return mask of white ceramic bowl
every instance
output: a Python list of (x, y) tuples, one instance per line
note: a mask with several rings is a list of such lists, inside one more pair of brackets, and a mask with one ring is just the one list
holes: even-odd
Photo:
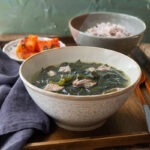
[[(72, 35), (74, 39), (78, 45), (87, 46), (103, 47), (104, 48), (115, 50), (124, 54), (129, 54), (133, 48), (135, 48), (140, 42), (143, 37), (144, 31), (146, 30), (146, 26), (144, 22), (140, 19), (136, 17), (126, 14), (117, 13), (109, 12), (92, 12), (94, 13), (85, 14), (79, 15), (81, 16), (76, 16), (70, 19), (69, 22), (69, 28)], [(113, 24), (118, 24), (125, 27), (128, 32), (131, 33), (131, 36), (121, 38), (101, 37), (93, 36), (85, 33), (86, 30), (92, 27), (97, 25), (98, 24), (106, 22), (105, 23), (109, 22)]]
[[(28, 92), (35, 102), (41, 109), (55, 120), (57, 125), (61, 127), (69, 130), (82, 131), (91, 130), (101, 126), (105, 121), (109, 117), (117, 111), (123, 104), (128, 98), (134, 89), (141, 75), (141, 70), (138, 64), (133, 60), (127, 56), (118, 52), (101, 48), (81, 46), (73, 46), (52, 50), (48, 50), (33, 56), (25, 61), (20, 68), (20, 76)], [(130, 80), (130, 85), (127, 87), (119, 91), (102, 95), (82, 96), (64, 95), (46, 91), (42, 89), (38, 88), (31, 84), (31, 80), (35, 73), (39, 71), (42, 67), (46, 67), (52, 65), (59, 64), (63, 62), (74, 62), (78, 60), (79, 59), (85, 62), (100, 62), (108, 64), (117, 68), (125, 72), (129, 76)]]

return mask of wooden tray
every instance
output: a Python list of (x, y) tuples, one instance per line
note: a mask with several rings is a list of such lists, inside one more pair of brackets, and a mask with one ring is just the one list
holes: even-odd
[[(139, 103), (138, 98), (135, 93), (134, 91), (131, 96), (126, 102), (120, 109), (118, 112), (108, 119), (106, 123), (101, 127), (95, 130), (86, 132), (78, 132), (68, 131), (60, 128), (55, 125), (52, 130), (51, 134), (49, 135), (35, 135), (32, 139), (25, 147), (26, 150), (42, 150), (59, 149), (64, 150), (69, 149), (70, 150), (84, 149), (88, 150), (90, 149), (105, 148), (117, 146), (126, 146), (146, 143), (150, 143), (150, 134), (149, 134), (147, 129), (145, 117), (140, 102)], [(60, 39), (65, 43), (69, 43), (66, 45), (75, 45), (74, 41), (73, 40), (69, 38), (64, 38), (66, 39)], [(148, 98), (150, 97), (146, 95), (144, 95)], [(150, 103), (150, 98), (149, 100), (149, 105)]]
[[(74, 150), (87, 150), (112, 147), (119, 146), (128, 146), (132, 145), (148, 143), (150, 144), (150, 134), (149, 134), (147, 129), (145, 117), (140, 102), (139, 103), (138, 98), (135, 93), (134, 91), (131, 96), (126, 102), (120, 109), (118, 112), (108, 119), (106, 123), (101, 127), (95, 130), (86, 132), (74, 132), (65, 130), (60, 128), (55, 125), (53, 126), (52, 131), (50, 135), (41, 135), (41, 133), (38, 134), (33, 136), (32, 138), (25, 147), (25, 150), (52, 150), (56, 149), (67, 150), (65, 149)], [(138, 54), (136, 50), (135, 49), (132, 55), (134, 55), (136, 60), (143, 60), (142, 64), (145, 69), (149, 68), (149, 61), (144, 61), (146, 60), (144, 56), (143, 55), (141, 59), (141, 53), (138, 49)], [(72, 38), (68, 37), (69, 38), (62, 38), (61, 40), (69, 46), (71, 45), (75, 45), (75, 43)], [(1, 43), (1, 47), (8, 41), (12, 40), (13, 39), (16, 39), (16, 36), (10, 36), (6, 36)], [(144, 92), (149, 102), (150, 105), (150, 99), (148, 95)], [(150, 74), (147, 75), (150, 77)], [(140, 59), (136, 59), (140, 57)], [(145, 89), (142, 90), (145, 91)], [(21, 36), (23, 35), (18, 35)]]
[(132, 145), (146, 143), (150, 143), (150, 135), (147, 131), (147, 128), (143, 111), (141, 105), (137, 99), (137, 97), (135, 93), (134, 92), (131, 96), (118, 112), (115, 114), (110, 118), (108, 120), (101, 128), (92, 131), (86, 132), (74, 132), (65, 130), (60, 128), (56, 126), (54, 127), (52, 132), (50, 135), (42, 136), (38, 135), (32, 139), (32, 141), (26, 145), (25, 149), (30, 150), (44, 150), (49, 149), (47, 150), (54, 149), (71, 149), (71, 150), (80, 148), (81, 149), (91, 149), (108, 147), (128, 145)]

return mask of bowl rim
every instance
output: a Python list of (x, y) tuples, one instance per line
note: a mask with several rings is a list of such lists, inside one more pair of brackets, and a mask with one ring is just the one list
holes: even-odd
[[(120, 94), (124, 93), (129, 90), (133, 88), (132, 87), (136, 86), (140, 79), (141, 75), (141, 69), (140, 67), (135, 60), (132, 59), (126, 55), (116, 51), (108, 49), (102, 48), (100, 48), (100, 49), (112, 51), (116, 53), (119, 53), (125, 56), (126, 57), (127, 57), (131, 60), (137, 65), (139, 73), (139, 77), (137, 79), (134, 83), (128, 85), (128, 86), (117, 91), (103, 94), (89, 95), (69, 95), (61, 94), (44, 90), (45, 89), (41, 89), (33, 85), (33, 84), (26, 80), (22, 73), (23, 68), (26, 63), (28, 63), (28, 61), (39, 55), (42, 55), (43, 53), (47, 53), (51, 51), (52, 50), (49, 50), (43, 51), (32, 56), (25, 60), (21, 65), (19, 69), (19, 75), (25, 86), (29, 87), (30, 88), (34, 91), (38, 92), (43, 95), (59, 98), (69, 100), (83, 100), (87, 101), (92, 99), (93, 100), (97, 100), (97, 98), (103, 99), (111, 97), (117, 95), (122, 95)], [(57, 51), (63, 49), (69, 48), (72, 49), (72, 47), (77, 47), (75, 48), (82, 47), (84, 48), (89, 47), (89, 46), (66, 46), (68, 47), (63, 47), (54, 49), (53, 51)], [(97, 47), (92, 47), (90, 46), (90, 48), (99, 48)]]
[[(126, 39), (135, 38), (144, 33), (146, 29), (146, 24), (143, 20), (138, 17), (123, 13), (112, 12), (98, 11), (99, 12), (94, 12), (86, 13), (79, 15), (73, 17), (69, 19), (69, 23), (68, 23), (70, 28), (72, 28), (77, 31), (82, 35), (84, 35), (88, 37), (91, 37), (97, 39), (113, 40), (119, 40)], [(141, 23), (143, 26), (144, 27), (142, 31), (136, 34), (131, 35), (126, 37), (102, 37), (91, 35), (88, 34), (80, 30), (79, 30), (73, 26), (72, 27), (72, 22), (73, 20), (78, 18), (79, 17), (87, 15), (93, 15), (96, 14), (101, 14), (114, 15), (123, 16), (133, 18)]]

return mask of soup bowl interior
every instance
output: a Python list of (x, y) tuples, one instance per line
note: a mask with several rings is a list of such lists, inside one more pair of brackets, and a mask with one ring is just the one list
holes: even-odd
[[(91, 130), (96, 128), (100, 126), (104, 123), (106, 119), (116, 112), (128, 98), (134, 89), (141, 75), (141, 71), (139, 65), (133, 60), (127, 56), (118, 52), (101, 48), (81, 46), (73, 46), (69, 47), (61, 48), (53, 50), (48, 50), (33, 56), (28, 59), (21, 65), (19, 73), (22, 80), (28, 92), (37, 105), (45, 112), (54, 119), (59, 126), (69, 130), (82, 131)], [(52, 92), (49, 92), (39, 88), (32, 85), (33, 78), (37, 72), (38, 72), (43, 68), (53, 65), (59, 64), (63, 62), (75, 62), (79, 59), (84, 62), (94, 62), (107, 64), (116, 68), (123, 71), (124, 73), (128, 75), (130, 82), (128, 86), (121, 90), (114, 92), (105, 94), (93, 95), (80, 96), (72, 95), (65, 95)]]

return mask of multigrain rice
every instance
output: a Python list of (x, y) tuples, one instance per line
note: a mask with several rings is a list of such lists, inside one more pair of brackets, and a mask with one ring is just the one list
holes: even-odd
[(101, 37), (107, 37), (118, 38), (127, 37), (131, 35), (132, 34), (128, 32), (124, 26), (117, 24), (113, 24), (109, 22), (105, 23), (102, 23), (98, 24), (95, 26), (91, 28), (87, 29), (86, 33), (90, 35)]

